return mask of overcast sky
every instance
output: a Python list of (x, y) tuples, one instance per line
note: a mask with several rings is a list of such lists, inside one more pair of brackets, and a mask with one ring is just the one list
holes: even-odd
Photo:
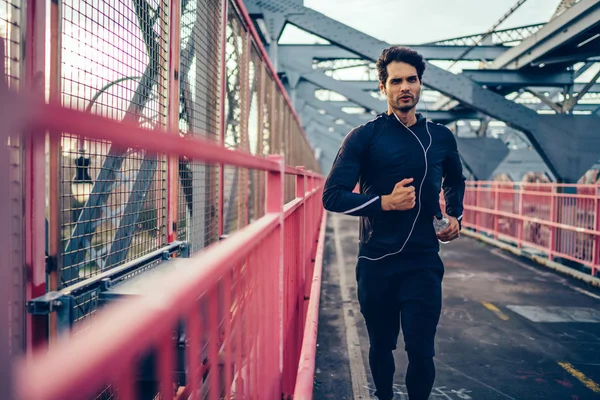
[[(401, 44), (420, 44), (453, 37), (463, 36), (485, 32), (493, 26), (510, 8), (516, 4), (518, 0), (345, 0), (304, 0), (304, 5), (376, 38), (390, 43)], [(561, 0), (527, 0), (500, 28), (508, 28), (549, 21)]]

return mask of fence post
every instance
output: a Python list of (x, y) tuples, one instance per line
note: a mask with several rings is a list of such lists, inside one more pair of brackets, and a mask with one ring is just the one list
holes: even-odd
[(520, 218), (517, 221), (517, 247), (520, 248), (522, 247), (523, 234), (524, 224), (524, 220), (522, 219), (523, 215), (523, 184), (519, 184), (518, 203), (518, 214)]
[[(307, 201), (308, 206), (308, 210), (307, 219), (309, 221), (308, 232), (307, 231), (308, 236), (307, 249), (312, 258), (314, 245), (314, 241), (315, 221), (314, 223), (315, 216), (314, 197), (311, 196)], [(308, 182), (306, 190), (311, 194), (314, 189), (314, 180), (313, 171), (307, 171), (312, 174), (308, 178)], [(312, 278), (312, 273), (309, 274), (309, 280), (313, 279)], [(312, 271), (312, 259), (311, 263), (309, 271)], [(309, 293), (307, 290), (306, 296), (308, 297)]]
[(494, 233), (494, 237), (497, 241), (499, 234), (499, 220), (500, 218), (498, 213), (500, 209), (499, 204), (500, 192), (502, 189), (502, 184), (497, 182), (492, 182), (492, 189), (494, 193), (494, 211), (495, 211), (493, 219), (494, 221), (493, 229)]
[[(46, 140), (45, 135), (37, 134), (24, 139), (25, 153), (24, 163), (22, 167), (25, 171), (25, 191), (24, 195), (25, 205), (24, 217), (25, 221), (25, 261), (26, 275), (24, 297), (25, 301), (44, 295), (46, 291), (46, 263), (45, 256), (47, 252), (46, 217), (46, 165), (45, 152)], [(46, 80), (45, 69), (46, 51), (45, 47), (46, 37), (46, 18), (50, 6), (44, 2), (30, 1), (27, 4), (27, 43), (25, 64), (27, 69), (26, 77), (29, 81), (32, 92), (43, 99)], [(48, 335), (48, 315), (23, 314), (22, 309), (17, 318), (25, 318), (24, 331), (24, 346), (22, 350), (29, 352), (35, 347), (46, 344)]]
[(268, 171), (266, 182), (266, 196), (265, 209), (266, 213), (279, 213), (279, 228), (276, 230), (277, 234), (276, 241), (277, 245), (271, 250), (271, 253), (276, 252), (278, 256), (276, 264), (278, 273), (278, 335), (274, 335), (279, 339), (278, 347), (279, 375), (280, 394), (282, 391), (282, 386), (283, 356), (284, 300), (283, 302), (284, 290), (284, 217), (283, 213), (284, 197), (283, 189), (284, 187), (284, 159), (282, 155), (269, 155), (268, 159), (278, 164), (278, 171)]
[[(225, 108), (225, 103), (227, 79), (226, 47), (227, 37), (228, 11), (228, 0), (221, 0), (221, 23), (220, 27), (221, 31), (221, 41), (220, 45), (221, 59), (220, 78), (219, 82), (220, 86), (220, 99), (219, 142), (221, 146), (225, 146), (225, 138), (227, 127)], [(224, 177), (225, 171), (225, 166), (222, 162), (217, 165), (219, 173), (218, 192), (218, 237), (221, 237), (224, 233), (224, 191), (225, 181)]]
[[(177, 134), (179, 127), (179, 102), (180, 88), (179, 84), (180, 54), (180, 9), (181, 5), (179, 0), (170, 0), (170, 46), (169, 53), (170, 57), (168, 65), (168, 98), (167, 102), (168, 112), (167, 122), (169, 133)], [(178, 206), (179, 184), (179, 157), (174, 155), (167, 156), (168, 163), (167, 196), (167, 240), (170, 244), (178, 238)]]
[[(1, 248), (0, 257), (0, 309), (0, 317), (2, 321), (0, 325), (0, 385), (3, 389), (3, 395), (10, 399), (12, 395), (12, 370), (10, 336), (10, 326), (8, 322), (10, 315), (9, 308), (11, 300), (11, 294), (14, 289), (11, 284), (12, 279), (11, 262), (11, 232), (9, 228), (11, 224), (11, 206), (8, 190), (3, 190), (0, 199), (0, 222), (4, 228), (0, 233), (0, 244)], [(7, 144), (9, 133), (7, 126), (10, 121), (4, 121), (0, 126), (0, 183), (5, 188), (10, 185), (10, 175), (9, 150)], [(0, 69), (0, 99), (8, 95), (7, 87), (4, 86), (4, 59), (4, 42), (0, 37), (0, 58), (2, 62)], [(4, 105), (1, 99), (0, 104)]]
[[(49, 259), (53, 260), (53, 267), (47, 277), (47, 293), (61, 288), (61, 277), (63, 273), (63, 263), (64, 259), (62, 247), (62, 218), (61, 196), (62, 192), (61, 183), (61, 172), (62, 168), (61, 155), (61, 135), (52, 135), (49, 139), (49, 160), (47, 166), (49, 180), (48, 185), (48, 227), (47, 238), (48, 242), (47, 249)], [(61, 72), (62, 62), (61, 42), (62, 30), (61, 11), (62, 5), (58, 2), (49, 2), (49, 26), (45, 28), (49, 33), (49, 77), (49, 81), (45, 83), (49, 88), (49, 103), (61, 104)], [(55, 343), (58, 333), (58, 321), (56, 313), (50, 313), (49, 319), (47, 343)]]
[[(550, 209), (550, 222), (557, 222), (558, 220), (557, 216), (558, 212), (558, 203), (557, 205), (558, 198), (556, 194), (556, 186), (551, 186)], [(549, 250), (549, 255), (548, 253), (549, 260), (553, 260), (556, 250), (558, 229), (553, 226), (550, 227)]]
[(297, 278), (296, 295), (297, 295), (298, 313), (297, 317), (298, 325), (297, 340), (295, 344), (298, 349), (297, 353), (299, 356), (302, 343), (302, 337), (304, 330), (304, 317), (307, 306), (305, 294), (307, 284), (306, 267), (308, 260), (308, 256), (306, 250), (306, 232), (307, 222), (306, 224), (307, 209), (305, 183), (304, 166), (298, 166), (297, 169), (303, 172), (296, 176), (296, 198), (302, 199), (302, 204), (298, 210), (299, 215), (298, 222), (298, 236), (299, 241), (298, 246), (298, 262), (296, 274)]
[[(476, 181), (474, 187), (475, 192), (474, 195), (475, 208), (479, 208), (481, 203), (480, 200), (480, 192), (482, 185), (480, 181)], [(481, 232), (481, 224), (480, 224), (482, 212), (481, 210), (477, 210), (475, 216), (475, 231), (477, 232)]]

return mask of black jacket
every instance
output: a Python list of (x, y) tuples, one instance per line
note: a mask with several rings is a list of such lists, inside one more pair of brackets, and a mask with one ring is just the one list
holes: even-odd
[[(325, 184), (322, 203), (327, 210), (361, 217), (360, 246), (375, 257), (397, 252), (402, 248), (402, 254), (407, 254), (439, 251), (439, 244), (433, 226), (433, 216), (440, 211), (439, 194), (443, 187), (447, 214), (462, 220), (465, 181), (454, 135), (445, 126), (426, 121), (422, 114), (417, 114), (417, 123), (407, 129), (394, 116), (383, 113), (371, 121), (352, 130), (345, 138), (339, 150)], [(415, 187), (417, 201), (414, 209), (402, 211), (382, 211), (380, 196), (390, 194), (396, 184), (406, 178), (413, 178), (411, 185)], [(361, 193), (352, 193), (358, 181)], [(427, 150), (427, 164), (423, 155)]]

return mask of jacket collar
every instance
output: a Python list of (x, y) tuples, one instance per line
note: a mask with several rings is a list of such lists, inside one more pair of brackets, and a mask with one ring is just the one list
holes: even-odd
[[(396, 118), (393, 114), (388, 114), (387, 111), (386, 111), (381, 114), (380, 114), (383, 118), (383, 119), (389, 123), (398, 123), (397, 119)], [(426, 119), (422, 114), (423, 113), (416, 113), (417, 120), (415, 124), (411, 126), (417, 126), (421, 125), (425, 123)]]

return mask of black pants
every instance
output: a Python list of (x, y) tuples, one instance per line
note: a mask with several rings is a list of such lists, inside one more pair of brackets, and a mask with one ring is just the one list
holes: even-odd
[(444, 272), (444, 266), (437, 253), (418, 255), (391, 256), (375, 261), (359, 257), (356, 273), (360, 308), (365, 320), (370, 341), (369, 362), (376, 390), (375, 395), (382, 400), (393, 399), (393, 380), (395, 365), (392, 351), (396, 349), (397, 341), (401, 326), (409, 362), (406, 375), (406, 385), (410, 400), (428, 400), (435, 379), (434, 354), (434, 341), (441, 310), (442, 296), (442, 280)]

